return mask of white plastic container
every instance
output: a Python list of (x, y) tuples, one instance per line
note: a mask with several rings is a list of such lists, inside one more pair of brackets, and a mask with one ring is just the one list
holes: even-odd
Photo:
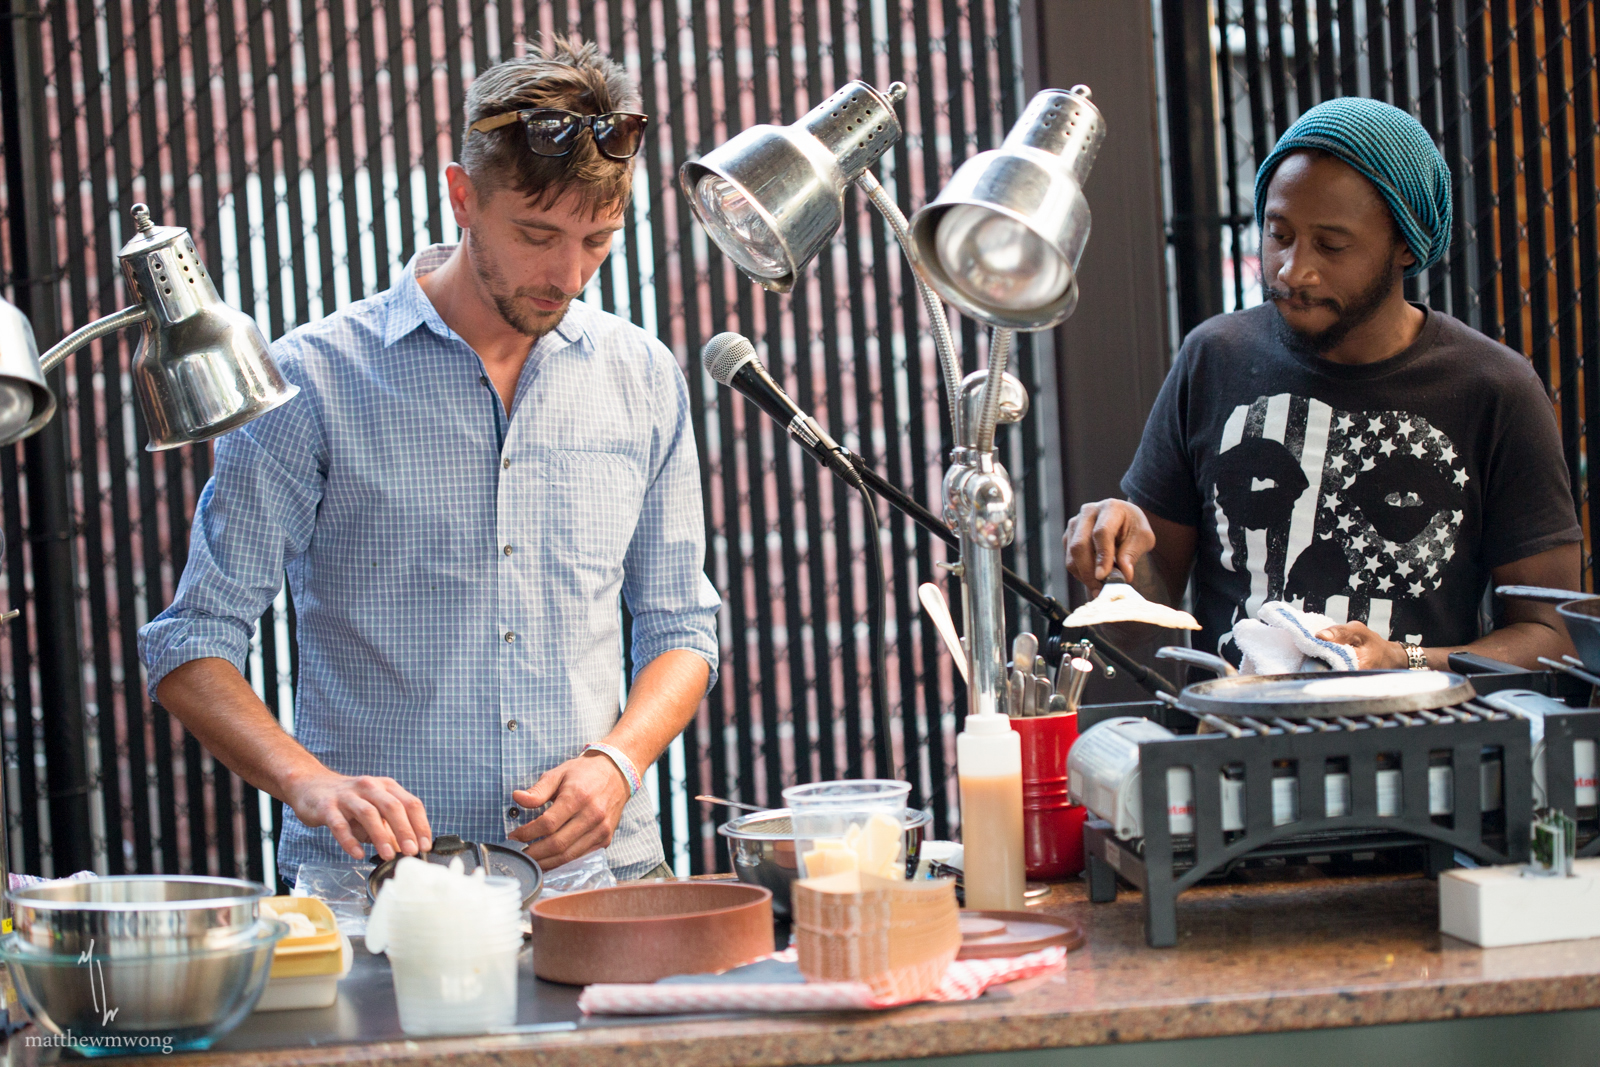
[(1440, 931), (1484, 948), (1600, 937), (1600, 859), (1575, 860), (1572, 877), (1525, 877), (1519, 864), (1442, 872), (1439, 878)]
[(1012, 729), (1007, 715), (967, 715), (962, 732), (957, 736), (957, 765), (960, 788), (964, 858), (963, 882), (967, 909), (1023, 911), (1026, 883), (1022, 799), (1021, 735)]
[[(1529, 720), (1534, 800), (1536, 806), (1547, 805), (1547, 760), (1544, 716), (1548, 712), (1564, 712), (1571, 709), (1552, 698), (1527, 690), (1505, 690), (1485, 696), (1484, 701), (1497, 709)], [(1596, 807), (1600, 792), (1597, 788), (1597, 752), (1593, 739), (1573, 739), (1573, 758), (1575, 807), (1582, 810), (1580, 818)]]
[(338, 982), (350, 973), (353, 963), (352, 944), (347, 936), (341, 935), (341, 966), (336, 973), (270, 979), (254, 1011), (277, 1011), (322, 1008), (330, 1006), (338, 999)]

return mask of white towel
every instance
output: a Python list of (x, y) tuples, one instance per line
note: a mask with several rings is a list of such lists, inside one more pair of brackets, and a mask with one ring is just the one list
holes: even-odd
[(1316, 633), (1335, 624), (1332, 619), (1317, 613), (1302, 611), (1278, 600), (1262, 605), (1255, 619), (1241, 619), (1233, 628), (1233, 637), (1242, 654), (1241, 674), (1283, 674), (1328, 669), (1350, 672), (1359, 668), (1354, 647), (1316, 638)]

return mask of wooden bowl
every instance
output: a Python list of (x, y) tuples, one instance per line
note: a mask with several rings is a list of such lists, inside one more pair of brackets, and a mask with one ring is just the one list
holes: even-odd
[(751, 885), (686, 882), (654, 882), (578, 892), (536, 902), (531, 909), (534, 972), (541, 979), (565, 984), (646, 983), (674, 975), (721, 971), (774, 951), (775, 943), (770, 889)]

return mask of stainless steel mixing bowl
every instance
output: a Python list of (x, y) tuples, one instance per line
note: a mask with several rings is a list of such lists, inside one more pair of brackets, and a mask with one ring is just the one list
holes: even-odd
[(253, 1010), (267, 984), (275, 944), (288, 933), (288, 925), (278, 920), (259, 920), (229, 947), (163, 955), (106, 957), (99, 954), (48, 954), (20, 945), (16, 933), (0, 941), (0, 959), (5, 960), (27, 1014), (46, 1031), (69, 1038), (71, 1049), (83, 1055), (146, 1054), (208, 1047), (214, 1039), (234, 1028)]
[(133, 875), (51, 884), (4, 894), (12, 909), (19, 951), (71, 955), (89, 952), (107, 958), (172, 955), (228, 946), (250, 935), (259, 915), (259, 901), (271, 895), (263, 884), (245, 880), (199, 876), (147, 876)]
[[(774, 809), (741, 816), (720, 826), (718, 832), (727, 839), (732, 868), (741, 882), (765, 887), (773, 892), (772, 909), (776, 916), (788, 917), (790, 913), (791, 885), (798, 877), (798, 866), (791, 815), (789, 809)], [(905, 837), (908, 875), (914, 871), (932, 817), (930, 812), (906, 809), (902, 815)]]

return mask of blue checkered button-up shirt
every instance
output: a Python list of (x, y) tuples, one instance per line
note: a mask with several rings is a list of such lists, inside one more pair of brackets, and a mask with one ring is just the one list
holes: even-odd
[[(665, 345), (617, 317), (577, 302), (529, 354), (508, 414), (479, 357), (441, 318), (416, 281), (446, 260), (449, 246), (420, 251), (395, 287), (291, 333), (272, 346), (285, 377), (303, 389), (295, 400), (217, 441), (214, 474), (198, 501), (188, 561), (173, 604), (139, 632), (152, 695), (167, 673), (193, 658), (222, 657), (244, 669), (253, 628), (287, 576), (298, 617), (299, 667), (295, 736), (315, 756), (340, 773), (391, 776), (422, 799), (435, 832), (497, 842), (528, 818), (510, 796), (609, 731), (618, 719), (621, 664), (619, 593), (632, 612), (635, 668), (670, 649), (692, 649), (716, 669), (718, 596), (702, 571), (705, 549), (701, 496), (685, 379)], [(628, 803), (607, 857), (618, 877), (636, 877), (662, 862), (663, 853), (649, 795), (643, 790)], [(285, 809), (278, 867), (292, 878), (302, 862), (349, 862), (326, 829), (308, 829)]]

